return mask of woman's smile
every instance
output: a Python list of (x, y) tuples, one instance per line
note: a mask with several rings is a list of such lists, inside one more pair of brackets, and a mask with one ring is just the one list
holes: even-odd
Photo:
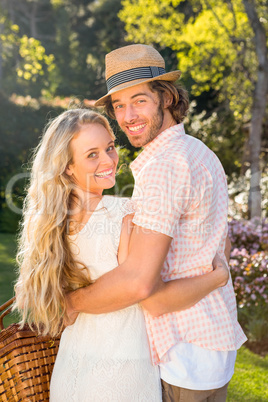
[(118, 160), (118, 155), (115, 148), (114, 141), (105, 127), (99, 124), (88, 124), (81, 127), (81, 129), (71, 142), (71, 147), (73, 156), (72, 161), (66, 169), (67, 174), (71, 176), (77, 188), (77, 191), (81, 191), (101, 195), (104, 189), (109, 189), (115, 185), (115, 177)]

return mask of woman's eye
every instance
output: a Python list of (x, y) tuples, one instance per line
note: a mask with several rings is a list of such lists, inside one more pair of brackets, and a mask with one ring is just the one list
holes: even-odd
[(89, 154), (88, 157), (89, 158), (93, 158), (97, 156), (97, 153), (95, 152), (93, 152)]
[(114, 147), (116, 146), (112, 145), (108, 147), (107, 151), (112, 151), (116, 148)]

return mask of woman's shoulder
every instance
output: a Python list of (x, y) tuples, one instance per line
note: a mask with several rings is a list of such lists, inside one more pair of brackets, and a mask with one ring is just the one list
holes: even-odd
[(111, 212), (115, 211), (116, 212), (121, 212), (122, 216), (135, 213), (135, 204), (133, 200), (131, 198), (127, 197), (121, 197), (117, 196), (105, 195), (103, 198), (103, 205)]

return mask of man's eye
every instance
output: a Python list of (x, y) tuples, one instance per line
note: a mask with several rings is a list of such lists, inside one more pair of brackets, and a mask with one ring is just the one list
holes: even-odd
[(146, 101), (143, 99), (141, 99), (136, 102), (138, 103), (144, 103)]
[(124, 106), (122, 105), (115, 105), (114, 108), (114, 110), (120, 109)]

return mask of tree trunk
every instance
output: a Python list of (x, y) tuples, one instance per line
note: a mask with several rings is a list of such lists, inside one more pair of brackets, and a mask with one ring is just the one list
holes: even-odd
[(243, 0), (243, 1), (248, 18), (255, 35), (254, 37), (256, 50), (256, 54), (258, 59), (258, 66), (257, 79), (253, 95), (252, 115), (249, 133), (250, 159), (251, 173), (249, 202), (249, 210), (250, 218), (261, 218), (261, 198), (260, 183), (261, 179), (260, 160), (262, 129), (262, 125), (264, 120), (266, 107), (268, 88), (268, 63), (265, 31), (258, 17), (254, 0)]
[[(3, 77), (3, 60), (2, 56), (3, 48), (2, 40), (0, 37), (0, 89), (2, 89)], [(2, 25), (0, 22), (0, 36), (3, 33), (4, 29), (3, 23)]]
[(30, 13), (29, 11), (30, 25), (31, 37), (36, 38), (38, 34), (37, 33), (37, 23), (36, 19), (38, 7), (38, 3), (34, 2), (30, 4)]

